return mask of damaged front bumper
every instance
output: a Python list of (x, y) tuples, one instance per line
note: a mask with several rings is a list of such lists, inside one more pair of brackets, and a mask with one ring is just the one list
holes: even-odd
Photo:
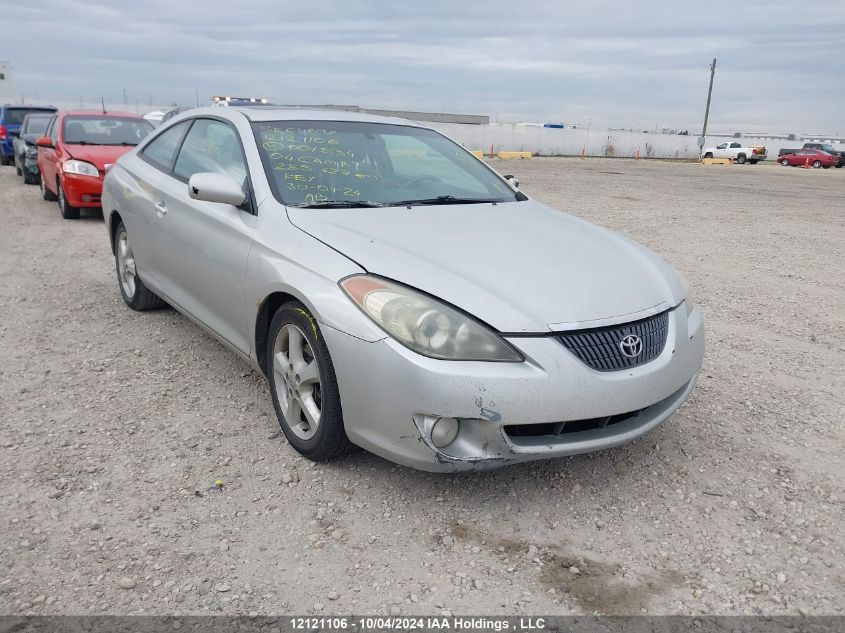
[[(321, 327), (331, 354), (340, 390), (346, 432), (352, 442), (391, 461), (422, 470), (440, 472), (492, 468), (518, 462), (558, 457), (606, 449), (632, 440), (655, 428), (681, 406), (692, 390), (704, 353), (704, 330), (700, 311), (695, 307), (688, 317), (683, 307), (670, 311), (667, 340), (662, 353), (650, 363), (618, 371), (597, 371), (582, 363), (555, 338), (547, 336), (508, 338), (528, 359), (523, 363), (498, 363), (436, 360), (420, 356), (388, 338), (370, 343), (328, 327)], [(458, 432), (446, 446), (431, 437), (440, 418), (458, 420)]]

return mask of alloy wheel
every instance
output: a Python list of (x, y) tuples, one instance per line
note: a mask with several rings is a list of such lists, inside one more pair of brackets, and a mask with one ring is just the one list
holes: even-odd
[(128, 235), (125, 230), (122, 230), (118, 237), (117, 252), (117, 257), (119, 277), (122, 288), (126, 296), (130, 299), (134, 297), (136, 289), (136, 269), (134, 256), (128, 241)]
[(284, 418), (291, 431), (298, 437), (304, 440), (308, 440), (315, 436), (320, 424), (322, 404), (320, 375), (319, 366), (310, 343), (302, 330), (292, 323), (287, 323), (278, 330), (273, 348), (273, 378), (277, 397)]

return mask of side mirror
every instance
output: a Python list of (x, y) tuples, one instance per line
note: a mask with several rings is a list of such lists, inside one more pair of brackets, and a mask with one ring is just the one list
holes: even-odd
[(242, 205), (246, 198), (245, 194), (240, 184), (226, 173), (201, 172), (191, 176), (188, 183), (189, 196), (193, 199), (232, 205), (236, 207)]
[(514, 175), (505, 175), (504, 177), (506, 181), (510, 184), (512, 188), (518, 191), (520, 182), (516, 179)]
[(36, 139), (36, 145), (39, 147), (49, 148), (53, 148), (54, 146), (51, 138), (46, 136), (43, 136)]

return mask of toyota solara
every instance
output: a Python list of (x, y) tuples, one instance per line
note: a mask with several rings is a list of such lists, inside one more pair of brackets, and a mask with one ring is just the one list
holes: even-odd
[(145, 310), (170, 304), (217, 337), (266, 376), (279, 424), (290, 445), (311, 460), (329, 460), (354, 444), (401, 464), (432, 471), (469, 470), (606, 449), (635, 439), (664, 422), (691, 394), (704, 352), (704, 323), (683, 276), (657, 255), (622, 236), (536, 202), (460, 146), (434, 130), (410, 121), (348, 113), (265, 107), (195, 108), (173, 119), (119, 160), (106, 176), (102, 201), (121, 292), (130, 309)]

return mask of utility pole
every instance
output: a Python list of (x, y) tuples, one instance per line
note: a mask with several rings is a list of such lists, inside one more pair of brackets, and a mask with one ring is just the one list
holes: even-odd
[(199, 101), (198, 92), (198, 88), (195, 88), (195, 95), (196, 103), (196, 107), (199, 107)]
[(700, 151), (702, 151), (704, 147), (709, 115), (714, 78), (717, 60), (714, 58), (711, 65), (711, 72), (708, 92), (705, 115), (701, 137)]
[(125, 108), (127, 105), (127, 97), (126, 90), (124, 87), (123, 92), (123, 102)]

